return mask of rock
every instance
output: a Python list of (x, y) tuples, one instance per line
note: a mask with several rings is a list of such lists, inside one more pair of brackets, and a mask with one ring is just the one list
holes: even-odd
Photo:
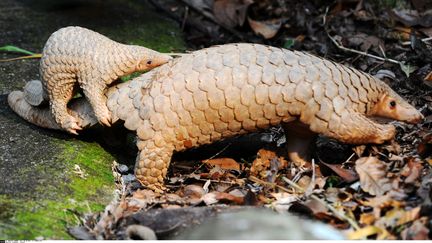
[[(13, 113), (7, 104), (7, 94), (13, 90), (22, 89), (27, 81), (39, 78), (39, 59), (0, 63), (0, 179), (0, 239), (35, 239), (39, 237), (46, 239), (72, 239), (65, 227), (79, 223), (76, 218), (89, 211), (102, 211), (105, 205), (110, 201), (115, 187), (110, 165), (114, 159), (113, 155), (121, 154), (106, 152), (106, 146), (102, 147), (97, 133), (91, 131), (83, 136), (74, 137), (62, 132), (43, 129), (29, 124)], [(59, 28), (70, 25), (76, 25), (93, 29), (115, 40), (130, 44), (138, 44), (163, 52), (180, 51), (185, 48), (180, 32), (174, 22), (164, 19), (150, 7), (140, 2), (126, 2), (119, 0), (96, 1), (62, 0), (63, 5), (54, 0), (45, 0), (36, 2), (28, 0), (1, 0), (0, 5), (2, 11), (0, 40), (5, 44), (14, 45), (36, 53), (40, 53), (49, 35)], [(0, 52), (0, 59), (17, 56)], [(126, 162), (123, 157), (122, 163), (134, 164), (134, 159)]]
[(129, 171), (129, 169), (127, 165), (122, 164), (121, 163), (118, 167), (119, 172), (122, 174), (124, 174)]
[(131, 182), (136, 180), (135, 176), (132, 174), (126, 174), (128, 175), (124, 175), (122, 176), (123, 180), (124, 183), (127, 184)]
[(342, 233), (331, 227), (320, 222), (303, 219), (293, 215), (287, 214), (279, 214), (267, 209), (255, 209), (242, 210), (237, 212), (228, 212), (222, 213), (206, 221), (200, 225), (191, 228), (176, 237), (177, 240), (341, 240), (345, 238)]

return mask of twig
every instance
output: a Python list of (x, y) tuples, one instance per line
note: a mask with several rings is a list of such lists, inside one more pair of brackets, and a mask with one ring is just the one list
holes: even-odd
[[(331, 211), (338, 217), (346, 221), (356, 230), (360, 229), (360, 228), (356, 221), (342, 213), (341, 213), (334, 208), (334, 207), (327, 203), (316, 195), (313, 194), (309, 196), (311, 197), (311, 198), (318, 201), (320, 203), (326, 207)], [(304, 192), (303, 188), (302, 188), (292, 181), (285, 177), (282, 177), (283, 180), (288, 184), (297, 190), (303, 193), (305, 193)]]
[(192, 174), (193, 174), (197, 171), (210, 160), (214, 158), (226, 150), (231, 144), (230, 142), (229, 144), (225, 146), (225, 147), (215, 154), (209, 158), (205, 160), (203, 160), (200, 166), (191, 173)]
[(264, 181), (254, 176), (249, 176), (248, 179), (256, 183), (257, 183), (271, 187), (276, 187), (282, 190), (283, 191), (290, 193), (293, 193), (293, 191), (291, 191), (286, 188), (279, 185), (278, 184)]
[(308, 196), (312, 194), (316, 181), (315, 163), (315, 162), (314, 158), (313, 160), (312, 158), (312, 177), (310, 182), (306, 190), (305, 194)]
[(181, 25), (181, 30), (184, 31), (184, 30), (188, 16), (189, 12), (189, 7), (187, 6), (185, 6), (185, 11), (183, 19)]
[(42, 54), (32, 54), (34, 55), (23, 56), (14, 58), (4, 59), (0, 59), (0, 62), (6, 62), (18, 60), (29, 59), (37, 58), (41, 58), (42, 56)]
[(350, 156), (344, 163), (348, 162), (353, 156), (354, 158), (355, 153), (352, 153)]
[[(424, 38), (420, 39), (421, 41), (426, 43), (427, 42), (432, 40), (432, 37), (426, 37), (428, 38)], [(402, 45), (411, 45), (411, 41), (404, 41), (406, 42), (402, 42)]]
[(362, 55), (377, 59), (378, 60), (382, 61), (386, 61), (397, 64), (401, 65), (402, 63), (399, 61), (393, 59), (380, 57), (375, 55), (349, 48), (345, 47), (337, 42), (333, 37), (332, 38), (328, 32), (327, 34), (328, 36), (331, 40), (338, 48), (342, 50), (351, 52)]

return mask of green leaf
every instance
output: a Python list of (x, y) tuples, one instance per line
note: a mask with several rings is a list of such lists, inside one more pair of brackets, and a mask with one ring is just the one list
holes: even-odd
[(418, 67), (416, 66), (411, 66), (410, 64), (406, 64), (402, 62), (401, 61), (400, 66), (401, 70), (404, 72), (407, 77), (409, 77), (411, 73), (418, 69)]
[(295, 41), (295, 39), (290, 39), (292, 38), (288, 39), (287, 39), (284, 44), (283, 47), (283, 48), (288, 49), (290, 49), (293, 45), (294, 47)]
[(29, 55), (31, 55), (35, 54), (35, 53), (25, 50), (15, 46), (9, 45), (5, 45), (7, 46), (0, 47), (0, 51), (7, 52), (12, 52), (21, 53)]

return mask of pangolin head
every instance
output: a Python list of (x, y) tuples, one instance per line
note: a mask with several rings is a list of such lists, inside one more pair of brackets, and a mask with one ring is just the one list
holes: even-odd
[(383, 91), (372, 109), (372, 115), (388, 118), (409, 123), (416, 124), (422, 121), (424, 117), (416, 108), (411, 105), (401, 97), (387, 85), (385, 83), (381, 83)]
[(136, 71), (146, 71), (164, 64), (168, 62), (173, 59), (170, 55), (165, 54), (146, 48), (142, 47), (139, 47), (134, 49), (134, 53), (133, 53), (135, 56), (137, 61), (136, 66)]

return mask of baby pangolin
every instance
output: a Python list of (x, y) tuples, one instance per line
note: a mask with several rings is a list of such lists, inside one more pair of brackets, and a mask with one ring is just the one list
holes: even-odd
[(52, 114), (59, 125), (68, 132), (75, 134), (81, 129), (76, 119), (68, 113), (67, 104), (77, 92), (80, 87), (92, 107), (99, 122), (110, 127), (110, 114), (106, 106), (106, 99), (104, 92), (109, 85), (120, 77), (138, 71), (145, 71), (166, 63), (172, 58), (168, 55), (159, 53), (150, 49), (139, 46), (121, 44), (91, 30), (80, 27), (66, 27), (60, 29), (52, 34), (47, 41), (44, 47), (40, 64), (40, 72), (44, 89), (49, 99)]
[[(306, 148), (317, 134), (322, 134), (340, 141), (353, 144), (380, 143), (392, 139), (395, 135), (395, 126), (388, 124), (380, 124), (371, 120), (367, 116), (382, 116), (411, 123), (419, 123), (423, 118), (422, 114), (393, 91), (388, 85), (368, 74), (303, 52), (293, 51), (256, 44), (226, 44), (196, 51), (168, 63), (128, 82), (111, 87), (107, 92), (107, 107), (111, 112), (111, 121), (123, 120), (126, 128), (137, 132), (139, 153), (136, 160), (135, 174), (138, 180), (144, 185), (155, 190), (164, 189), (163, 183), (173, 152), (211, 143), (218, 140), (279, 125), (283, 127), (286, 133), (288, 154), (291, 160), (297, 163), (303, 163), (306, 155)], [(22, 92), (16, 91), (9, 94), (8, 101), (13, 110), (25, 119), (40, 126), (56, 128), (48, 111), (30, 105), (25, 101)], [(77, 100), (71, 108), (82, 126), (94, 124), (96, 120), (89, 114), (88, 103)]]

